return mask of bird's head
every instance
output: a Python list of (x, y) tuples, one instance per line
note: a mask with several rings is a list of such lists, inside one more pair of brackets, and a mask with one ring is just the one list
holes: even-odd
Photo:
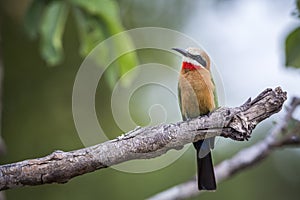
[(210, 59), (206, 52), (198, 48), (188, 47), (190, 48), (185, 49), (175, 48), (171, 48), (174, 50), (178, 52), (183, 55), (182, 68), (182, 70), (188, 70), (188, 71), (201, 69), (202, 68), (207, 69), (209, 72), (210, 68)]

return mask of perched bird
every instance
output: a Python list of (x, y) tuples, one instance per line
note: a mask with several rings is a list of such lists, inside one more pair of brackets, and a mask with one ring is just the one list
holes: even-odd
[[(190, 48), (184, 49), (174, 48), (172, 49), (183, 55), (182, 66), (179, 77), (178, 88), (178, 94), (180, 107), (183, 120), (197, 117), (201, 115), (206, 115), (217, 107), (217, 99), (215, 87), (210, 71), (210, 59), (206, 52), (197, 48)], [(211, 154), (211, 150), (214, 146), (214, 138), (209, 138), (207, 139), (198, 141), (193, 143), (197, 153), (198, 187), (199, 190), (216, 190), (216, 185), (214, 172)]]

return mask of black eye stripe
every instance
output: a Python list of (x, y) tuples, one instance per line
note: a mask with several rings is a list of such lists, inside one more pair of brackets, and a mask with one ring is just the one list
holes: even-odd
[(203, 56), (197, 55), (192, 55), (191, 53), (191, 58), (199, 63), (204, 67), (208, 66), (207, 65), (206, 61), (201, 57)]

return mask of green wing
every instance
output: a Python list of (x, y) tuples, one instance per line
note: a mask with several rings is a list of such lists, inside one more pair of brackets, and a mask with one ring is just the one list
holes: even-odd
[(181, 90), (179, 86), (179, 83), (178, 86), (178, 101), (181, 113), (182, 117), (182, 118), (185, 122), (186, 118), (187, 117), (182, 114), (182, 110), (181, 95)]
[[(216, 108), (216, 110), (219, 106), (218, 101), (218, 97), (216, 89), (216, 87), (215, 87), (213, 93), (214, 95), (214, 100)], [(211, 80), (214, 85), (215, 86), (215, 84), (213, 78)]]

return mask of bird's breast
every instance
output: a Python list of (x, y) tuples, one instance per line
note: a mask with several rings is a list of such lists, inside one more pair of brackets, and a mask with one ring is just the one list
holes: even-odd
[(214, 91), (215, 87), (212, 81), (211, 76), (209, 71), (205, 69), (201, 69), (199, 70), (195, 70), (186, 72), (182, 71), (179, 78), (179, 84), (181, 100), (181, 109), (182, 115), (188, 118), (192, 118), (209, 113), (211, 111), (215, 108), (214, 95)]

